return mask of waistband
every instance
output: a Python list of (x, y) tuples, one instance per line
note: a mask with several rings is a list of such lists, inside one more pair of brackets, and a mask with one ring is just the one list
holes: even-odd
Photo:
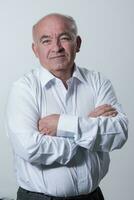
[(101, 194), (102, 194), (100, 188), (98, 187), (92, 192), (88, 194), (85, 194), (77, 196), (63, 197), (58, 197), (44, 194), (44, 193), (35, 192), (29, 191), (23, 188), (19, 187), (17, 195), (18, 197), (20, 196), (22, 200), (23, 200), (23, 196), (25, 200), (27, 197), (28, 199), (28, 196), (32, 197), (32, 195), (34, 200), (36, 196), (37, 200), (38, 198), (44, 200), (75, 200), (73, 199), (78, 200), (87, 200), (85, 199), (89, 200), (95, 197), (95, 196), (98, 197), (100, 193)]

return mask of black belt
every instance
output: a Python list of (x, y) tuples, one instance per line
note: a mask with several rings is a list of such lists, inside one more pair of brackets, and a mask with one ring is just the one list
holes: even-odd
[(17, 195), (17, 199), (20, 200), (24, 200), (28, 199), (33, 200), (31, 199), (36, 200), (37, 199), (44, 200), (75, 200), (73, 199), (78, 200), (87, 200), (85, 199), (89, 200), (92, 199), (90, 200), (98, 199), (98, 196), (100, 200), (104, 200), (102, 193), (99, 187), (98, 187), (92, 192), (91, 193), (77, 196), (65, 197), (58, 197), (47, 195), (43, 193), (33, 192), (26, 190), (20, 187), (19, 187)]

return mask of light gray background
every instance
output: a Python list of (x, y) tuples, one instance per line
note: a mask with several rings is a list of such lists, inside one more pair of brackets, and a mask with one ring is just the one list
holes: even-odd
[(31, 29), (33, 24), (41, 17), (50, 12), (59, 12), (71, 15), (76, 19), (79, 29), (79, 34), (82, 36), (83, 40), (81, 51), (78, 55), (77, 62), (81, 66), (101, 72), (108, 77), (112, 81), (118, 97), (120, 101), (123, 105), (124, 109), (128, 116), (130, 122), (129, 125), (129, 139), (126, 145), (120, 150), (115, 151), (111, 153), (111, 166), (108, 174), (102, 182), (101, 186), (103, 190), (106, 200), (130, 200), (134, 199), (134, 188), (133, 184), (134, 180), (134, 158), (133, 154), (134, 130), (133, 118), (134, 100), (134, 82), (133, 80), (134, 72), (134, 1), (132, 0), (54, 0), (24, 0), (20, 1), (16, 0), (1, 0), (0, 3), (0, 81), (0, 161), (0, 197), (5, 196), (15, 198), (17, 189), (15, 179), (13, 167), (13, 160), (11, 150), (4, 128), (4, 112), (8, 94), (12, 82), (17, 79), (32, 68), (38, 67), (38, 61), (34, 56), (31, 49), (31, 44), (32, 40), (31, 35)]

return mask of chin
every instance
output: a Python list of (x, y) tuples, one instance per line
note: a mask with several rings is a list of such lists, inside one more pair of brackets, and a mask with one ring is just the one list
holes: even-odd
[(62, 70), (67, 69), (67, 65), (59, 64), (55, 64), (53, 68), (53, 69), (58, 70)]

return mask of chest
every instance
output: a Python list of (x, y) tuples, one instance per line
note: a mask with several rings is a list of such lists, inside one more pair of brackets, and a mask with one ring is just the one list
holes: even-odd
[(93, 90), (89, 85), (79, 84), (74, 85), (74, 86), (67, 90), (63, 87), (56, 87), (44, 88), (40, 89), (37, 100), (38, 105), (40, 114), (41, 118), (42, 117), (52, 114), (66, 114), (82, 116), (86, 116), (94, 109), (96, 100), (94, 91)]

